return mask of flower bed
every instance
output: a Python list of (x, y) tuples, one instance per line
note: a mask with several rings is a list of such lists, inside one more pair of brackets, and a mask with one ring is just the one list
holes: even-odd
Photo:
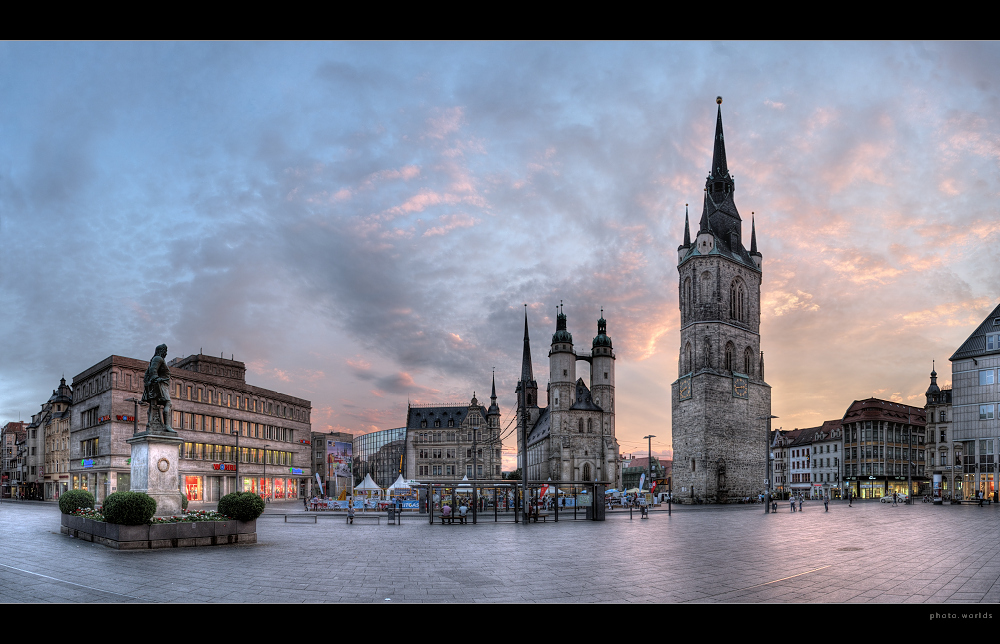
[(127, 526), (105, 522), (100, 509), (84, 508), (61, 516), (61, 533), (117, 549), (149, 549), (219, 545), (239, 543), (256, 543), (256, 521), (237, 521), (216, 512), (198, 511), (171, 517), (155, 517), (146, 525)]

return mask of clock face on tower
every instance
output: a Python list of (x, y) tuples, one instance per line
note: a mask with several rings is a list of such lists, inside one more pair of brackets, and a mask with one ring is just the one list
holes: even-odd
[(686, 400), (692, 398), (691, 381), (691, 376), (687, 376), (679, 379), (679, 400)]
[(747, 399), (748, 397), (748, 379), (743, 376), (733, 376), (733, 396), (738, 398)]

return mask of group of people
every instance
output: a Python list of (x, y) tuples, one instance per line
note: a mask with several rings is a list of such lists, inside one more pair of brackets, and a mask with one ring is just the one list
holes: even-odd
[[(461, 505), (458, 507), (456, 516), (460, 519), (460, 522), (465, 523), (469, 509), (468, 505), (464, 499), (460, 500)], [(453, 509), (446, 502), (441, 508), (441, 513), (443, 517), (451, 517), (453, 513)]]

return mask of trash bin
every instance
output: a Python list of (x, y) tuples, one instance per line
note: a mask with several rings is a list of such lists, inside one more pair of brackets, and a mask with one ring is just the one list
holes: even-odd
[(390, 506), (387, 511), (388, 515), (387, 517), (388, 521), (388, 525), (394, 523), (395, 519), (395, 510), (393, 506)]

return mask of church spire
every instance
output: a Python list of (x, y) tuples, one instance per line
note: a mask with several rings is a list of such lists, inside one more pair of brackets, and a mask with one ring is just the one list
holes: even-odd
[(755, 220), (752, 212), (752, 229), (751, 244), (750, 253), (754, 254), (758, 253), (757, 248), (756, 236), (755, 229)]
[(722, 96), (717, 97), (718, 109), (711, 174), (718, 179), (725, 178), (729, 176), (725, 149), (721, 111)]
[(689, 221), (688, 210), (688, 204), (685, 204), (685, 224), (684, 233), (683, 248), (687, 248), (691, 246), (690, 233)]
[(530, 383), (534, 380), (532, 369), (529, 338), (526, 305), (525, 303), (524, 343), (523, 349), (522, 366), (521, 381)]

